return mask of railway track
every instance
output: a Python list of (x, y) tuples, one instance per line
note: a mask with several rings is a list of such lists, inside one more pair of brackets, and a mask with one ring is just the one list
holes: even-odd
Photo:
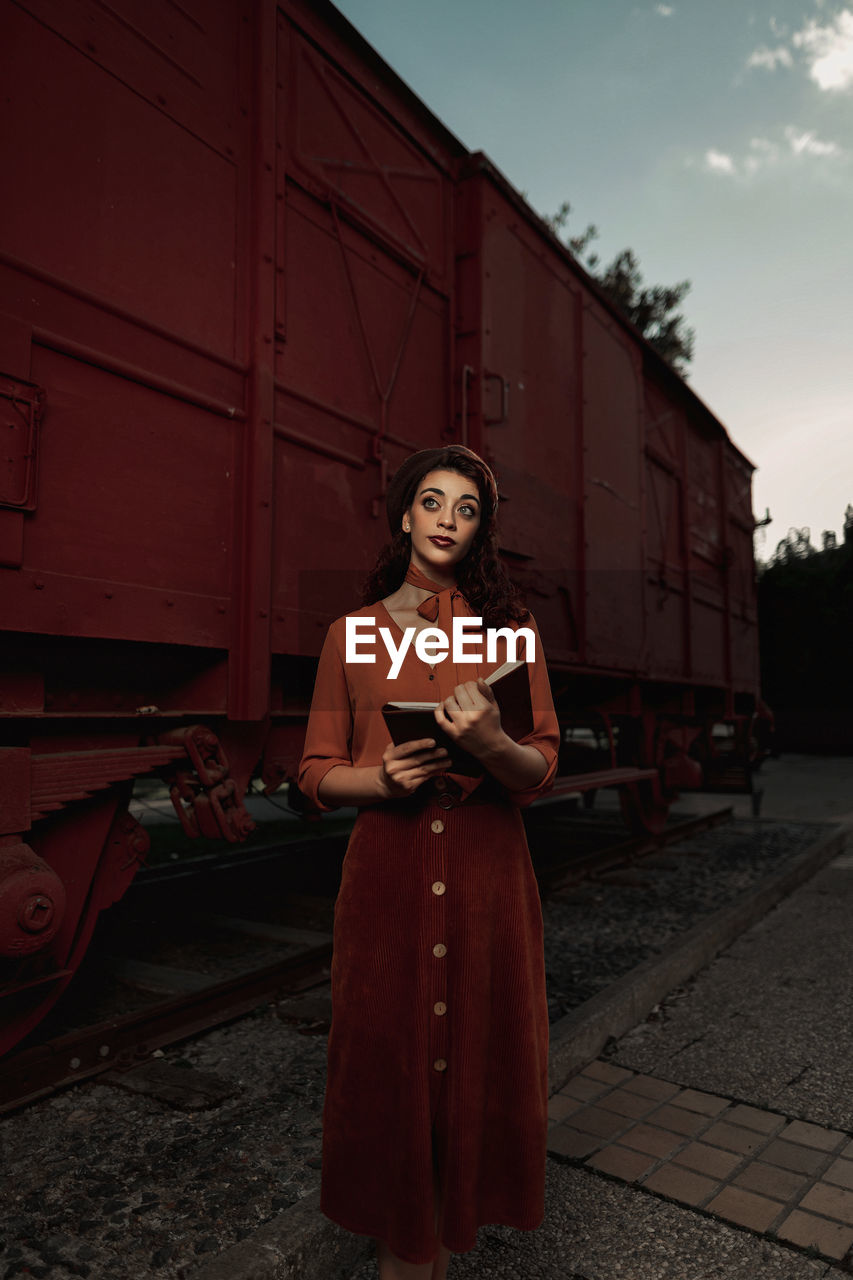
[[(276, 844), (233, 855), (193, 858), (140, 873), (123, 901), (107, 918), (104, 940), (87, 959), (87, 969), (114, 983), (111, 998), (117, 1010), (98, 1017), (104, 993), (96, 994), (88, 1008), (85, 977), (82, 998), (62, 1004), (34, 1043), (0, 1060), (0, 1113), (7, 1112), (83, 1080), (107, 1073), (125, 1073), (149, 1061), (154, 1051), (245, 1015), (260, 1006), (326, 986), (331, 958), (331, 910), (336, 887), (334, 871), (320, 869), (320, 885), (326, 882), (328, 897), (291, 893), (285, 903), (285, 922), (257, 918), (257, 905), (231, 894), (232, 877), (245, 895), (247, 883), (259, 884), (263, 876), (283, 870), (282, 845)], [(555, 801), (530, 814), (528, 832), (535, 869), (543, 896), (566, 890), (586, 879), (635, 866), (651, 855), (731, 817), (731, 808), (670, 825), (659, 836), (624, 839), (624, 827), (564, 813), (567, 803)], [(287, 876), (300, 856), (335, 866), (347, 839), (338, 832), (328, 837), (293, 842), (287, 846)], [(233, 972), (206, 973), (205, 957)], [(267, 905), (276, 895), (256, 889), (249, 893)], [(316, 871), (310, 871), (309, 888), (317, 889)]]

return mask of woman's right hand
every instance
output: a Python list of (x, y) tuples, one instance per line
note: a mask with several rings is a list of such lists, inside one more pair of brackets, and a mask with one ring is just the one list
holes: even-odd
[(437, 747), (434, 739), (411, 740), (398, 745), (390, 744), (385, 750), (379, 770), (379, 785), (383, 800), (410, 796), (425, 781), (448, 768), (450, 761), (449, 754), (445, 748)]

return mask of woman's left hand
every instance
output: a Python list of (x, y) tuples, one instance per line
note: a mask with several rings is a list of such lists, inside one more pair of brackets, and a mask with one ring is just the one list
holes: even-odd
[(499, 708), (490, 686), (482, 678), (457, 685), (452, 694), (439, 703), (434, 712), (436, 721), (448, 736), (465, 750), (476, 757), (487, 755), (494, 751), (506, 737), (502, 729)]

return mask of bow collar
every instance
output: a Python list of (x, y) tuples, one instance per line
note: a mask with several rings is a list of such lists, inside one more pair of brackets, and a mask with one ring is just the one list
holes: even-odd
[(457, 599), (464, 600), (462, 593), (457, 587), (443, 588), (431, 580), (414, 564), (410, 563), (404, 580), (419, 588), (435, 593), (417, 606), (417, 613), (427, 621), (436, 622), (441, 615), (454, 615), (453, 601)]

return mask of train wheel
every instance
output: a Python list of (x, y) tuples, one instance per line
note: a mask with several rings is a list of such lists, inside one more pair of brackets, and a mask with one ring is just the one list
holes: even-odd
[[(50, 876), (62, 886), (65, 897), (63, 918), (55, 931), (45, 931), (45, 944), (16, 947), (14, 937), (0, 960), (0, 1056), (12, 1049), (42, 1021), (59, 999), (74, 976), (86, 952), (100, 911), (120, 898), (148, 849), (148, 836), (128, 813), (123, 802), (130, 794), (122, 787), (72, 806), (47, 824), (36, 823), (27, 840), (32, 842), (35, 862), (49, 871), (49, 877), (43, 870), (37, 897), (51, 898)], [(57, 907), (59, 894), (55, 893), (52, 904)], [(21, 917), (16, 903), (15, 918)]]

